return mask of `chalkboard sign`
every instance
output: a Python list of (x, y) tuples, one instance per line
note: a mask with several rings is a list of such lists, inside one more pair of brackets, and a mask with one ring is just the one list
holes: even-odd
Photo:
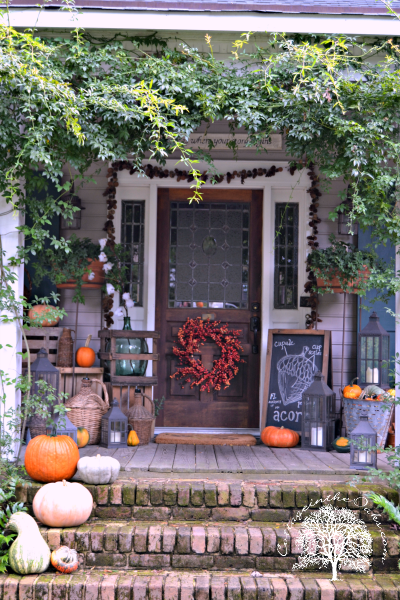
[(277, 329), (268, 331), (268, 343), (265, 374), (264, 395), (262, 419), (262, 426), (273, 425), (279, 427), (283, 426), (301, 433), (302, 411), (302, 394), (310, 386), (317, 371), (322, 371), (327, 382), (330, 348), (330, 331), (306, 330), (283, 330)]

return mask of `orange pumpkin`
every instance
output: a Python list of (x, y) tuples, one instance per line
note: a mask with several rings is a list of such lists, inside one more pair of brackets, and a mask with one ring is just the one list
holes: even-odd
[(343, 390), (343, 395), (345, 398), (352, 399), (357, 399), (361, 395), (362, 391), (361, 387), (353, 383), (357, 378), (356, 378), (352, 380), (350, 384), (346, 386)]
[(92, 367), (95, 361), (96, 357), (94, 350), (89, 347), (90, 342), (92, 336), (90, 335), (86, 338), (85, 346), (79, 348), (76, 353), (76, 362), (78, 366), (88, 368)]
[(277, 447), (288, 448), (293, 447), (297, 445), (299, 441), (299, 434), (292, 430), (284, 428), (283, 426), (279, 428), (274, 426), (267, 426), (263, 431), (261, 435), (261, 439), (264, 444), (268, 446)]
[(77, 442), (78, 448), (82, 448), (86, 446), (89, 443), (90, 439), (90, 435), (88, 431), (88, 430), (83, 427), (78, 427), (77, 434)]
[(65, 574), (69, 574), (73, 572), (78, 569), (79, 565), (79, 561), (77, 551), (66, 546), (62, 546), (51, 553), (51, 564), (59, 571)]
[(80, 457), (78, 447), (71, 437), (65, 435), (59, 436), (53, 436), (41, 435), (35, 437), (28, 443), (25, 454), (25, 467), (28, 474), (34, 480), (46, 483), (60, 481), (64, 479), (69, 479), (75, 474), (78, 461)]

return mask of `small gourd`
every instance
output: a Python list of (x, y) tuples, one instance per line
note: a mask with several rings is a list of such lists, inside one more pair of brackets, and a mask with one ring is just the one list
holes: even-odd
[(15, 573), (22, 575), (41, 573), (47, 569), (50, 563), (50, 550), (47, 544), (43, 538), (35, 521), (31, 516), (24, 512), (16, 512), (11, 517), (6, 528), (16, 532), (18, 535), (12, 544), (9, 550), (9, 564)]
[(384, 394), (384, 390), (378, 386), (373, 384), (364, 388), (364, 395), (365, 399), (371, 399), (369, 400), (375, 399), (374, 397)]
[(90, 439), (90, 435), (87, 429), (83, 427), (78, 427), (77, 432), (77, 442), (78, 448), (82, 448), (86, 446), (89, 443)]
[(76, 477), (88, 484), (95, 484), (95, 485), (112, 483), (117, 479), (120, 469), (120, 465), (119, 461), (111, 457), (98, 455), (94, 457), (83, 457), (78, 461)]
[(69, 574), (73, 572), (78, 569), (79, 565), (79, 560), (77, 551), (66, 546), (62, 546), (51, 553), (51, 564), (59, 571), (65, 574)]
[(343, 395), (345, 398), (352, 399), (356, 399), (361, 395), (362, 391), (361, 387), (357, 385), (354, 384), (354, 381), (359, 378), (356, 378), (352, 380), (350, 384), (346, 386), (343, 390)]
[(132, 429), (129, 433), (128, 435), (127, 444), (129, 446), (135, 446), (139, 445), (139, 439), (137, 434), (135, 430)]
[(387, 390), (387, 394), (389, 394), (389, 396), (394, 397), (396, 396), (396, 390), (393, 388)]
[(349, 439), (343, 436), (339, 436), (332, 442), (332, 446), (337, 452), (341, 453), (345, 453), (350, 452), (350, 444)]

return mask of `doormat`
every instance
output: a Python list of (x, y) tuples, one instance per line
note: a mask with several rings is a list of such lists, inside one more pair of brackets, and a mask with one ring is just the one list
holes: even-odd
[(168, 432), (157, 435), (155, 442), (159, 444), (176, 444), (199, 445), (233, 446), (252, 446), (256, 445), (256, 438), (249, 434), (209, 434), (175, 433), (170, 433)]

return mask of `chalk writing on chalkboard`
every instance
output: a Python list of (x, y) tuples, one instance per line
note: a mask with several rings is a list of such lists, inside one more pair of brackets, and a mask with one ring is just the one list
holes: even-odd
[(274, 425), (280, 427), (288, 427), (296, 431), (301, 431), (302, 413), (302, 395), (313, 382), (315, 373), (321, 370), (326, 378), (328, 374), (328, 365), (330, 350), (330, 332), (313, 330), (281, 330), (269, 330), (265, 374), (265, 383), (262, 420), (263, 426)]
[[(301, 401), (303, 392), (309, 387), (313, 381), (313, 376), (318, 370), (315, 363), (315, 355), (321, 355), (321, 350), (312, 350), (308, 347), (304, 346), (301, 354), (287, 354), (280, 359), (277, 364), (278, 380), (278, 384), (282, 402), (285, 406), (294, 402)], [(285, 344), (282, 349), (287, 352)]]

